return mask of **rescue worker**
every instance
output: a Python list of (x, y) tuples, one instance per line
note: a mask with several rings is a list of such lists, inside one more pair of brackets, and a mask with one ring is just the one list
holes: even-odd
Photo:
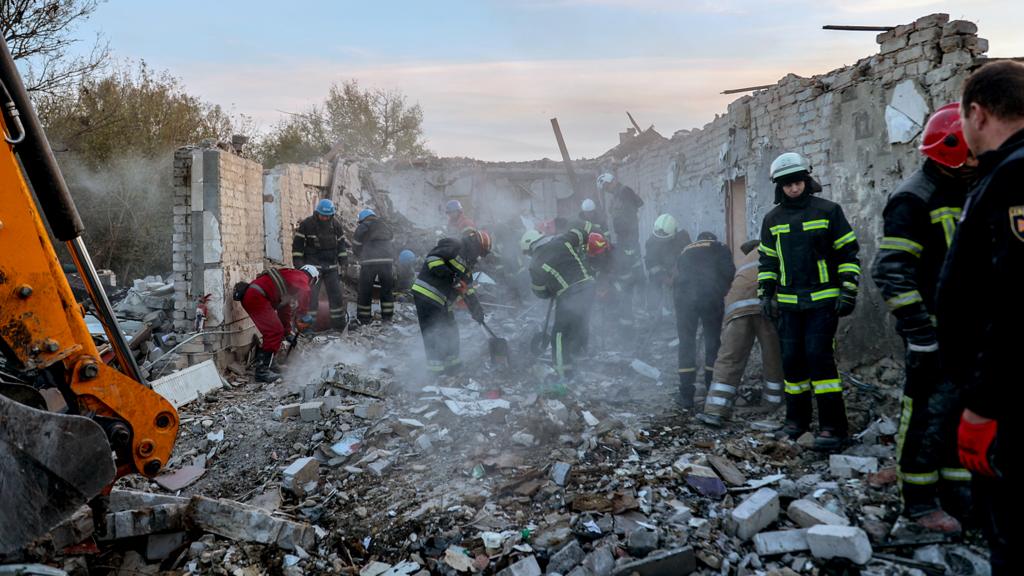
[(464, 300), (472, 318), (479, 323), (484, 321), (484, 311), (475, 293), (472, 275), (473, 268), (479, 259), (489, 255), (491, 248), (491, 238), (486, 232), (469, 229), (459, 238), (442, 238), (426, 256), (424, 263), (411, 289), (426, 353), (427, 369), (436, 376), (443, 374), (454, 375), (462, 365), (459, 356), (459, 333), (453, 310), (459, 298)]
[(634, 190), (622, 184), (610, 173), (602, 173), (597, 180), (598, 189), (611, 196), (609, 211), (615, 244), (625, 249), (635, 250), (639, 251), (639, 219), (638, 212), (644, 203)]
[(299, 270), (289, 268), (271, 269), (259, 275), (251, 283), (240, 282), (235, 285), (233, 297), (251, 318), (262, 337), (262, 342), (256, 354), (255, 381), (267, 383), (276, 381), (281, 376), (273, 367), (275, 357), (285, 341), (292, 347), (297, 339), (293, 320), (306, 314), (311, 301), (311, 288), (317, 284), (319, 271), (315, 266), (306, 264)]
[[(603, 321), (597, 332), (602, 342), (606, 339), (602, 337), (615, 330), (614, 322), (619, 314), (618, 294), (621, 290), (615, 287), (611, 272), (614, 268), (617, 255), (615, 248), (602, 233), (593, 232), (588, 237), (586, 248), (586, 263), (588, 269), (594, 277), (594, 301), (598, 311), (598, 317)], [(590, 343), (589, 330), (585, 341), (584, 348), (588, 347)]]
[(367, 208), (360, 211), (358, 215), (358, 224), (353, 235), (353, 249), (360, 262), (360, 269), (357, 299), (357, 320), (364, 325), (372, 322), (372, 301), (375, 282), (379, 282), (379, 298), (382, 322), (390, 322), (394, 317), (394, 287), (395, 283), (393, 233), (389, 225), (377, 216), (374, 210)]
[(585, 198), (581, 204), (581, 209), (577, 217), (569, 222), (568, 224), (571, 229), (577, 229), (582, 233), (584, 238), (588, 238), (591, 233), (600, 233), (604, 234), (607, 230), (607, 223), (605, 217), (597, 209), (596, 203), (590, 198)]
[(648, 298), (648, 310), (654, 317), (658, 317), (666, 306), (671, 289), (677, 257), (684, 248), (692, 242), (689, 233), (685, 230), (678, 229), (677, 221), (671, 214), (662, 214), (655, 220), (651, 236), (646, 240), (644, 260), (647, 272)]
[(314, 285), (311, 297), (310, 313), (315, 323), (319, 310), (319, 291), (321, 284), (326, 290), (329, 302), (331, 328), (343, 331), (348, 322), (348, 313), (341, 281), (348, 266), (349, 246), (342, 221), (337, 217), (334, 203), (329, 199), (320, 199), (316, 205), (314, 213), (300, 222), (294, 233), (292, 249), (293, 265), (300, 268), (307, 264), (316, 266), (320, 273), (320, 281)]
[(554, 366), (560, 381), (551, 392), (560, 393), (564, 391), (565, 384), (573, 379), (575, 374), (575, 361), (583, 351), (587, 343), (590, 311), (594, 296), (594, 277), (585, 262), (586, 242), (580, 242), (577, 235), (573, 233), (553, 236), (544, 236), (536, 230), (528, 230), (522, 237), (520, 244), (523, 252), (531, 256), (529, 270), (534, 294), (541, 299), (555, 299), (554, 319), (552, 338)]
[(681, 407), (688, 410), (694, 407), (695, 386), (697, 373), (696, 340), (698, 326), (702, 327), (705, 351), (704, 358), (704, 377), (706, 386), (710, 386), (714, 361), (718, 353), (723, 317), (723, 300), (728, 290), (735, 271), (730, 250), (716, 238), (713, 233), (704, 231), (699, 234), (696, 241), (686, 246), (677, 258), (675, 278), (673, 286), (677, 331), (679, 341), (678, 350), (679, 402)]
[(969, 152), (961, 130), (959, 105), (954, 103), (942, 107), (930, 117), (925, 127), (920, 148), (925, 157), (924, 163), (890, 195), (883, 213), (884, 231), (872, 268), (872, 276), (896, 321), (896, 329), (904, 341), (906, 350), (905, 375), (897, 450), (903, 514), (915, 524), (928, 530), (955, 534), (962, 529), (957, 517), (963, 518), (965, 495), (969, 493), (970, 473), (959, 464), (955, 446), (956, 427), (962, 407), (955, 389), (942, 373), (934, 317), (934, 298), (940, 270), (953, 236), (968, 189)]
[(471, 228), (476, 229), (475, 223), (465, 215), (461, 201), (453, 199), (447, 202), (445, 208), (445, 212), (447, 216), (447, 232), (450, 237), (456, 238), (460, 238), (466, 230)]
[(1019, 452), (1020, 444), (1018, 385), (1021, 380), (1021, 354), (1024, 344), (1017, 307), (1024, 282), (1024, 152), (1024, 64), (1007, 60), (983, 65), (965, 80), (960, 105), (963, 136), (978, 162), (978, 181), (972, 188), (940, 275), (937, 297), (937, 325), (943, 368), (963, 395), (964, 407), (958, 428), (958, 450), (961, 463), (972, 472), (972, 504), (982, 522), (990, 548), (992, 576), (1024, 573), (1024, 561), (1015, 546), (1021, 542), (1017, 513), (1021, 505)]
[(399, 254), (396, 276), (396, 294), (407, 295), (413, 284), (416, 278), (416, 272), (417, 258), (414, 252), (408, 249), (403, 249)]
[(759, 300), (757, 296), (759, 253), (756, 249), (759, 244), (759, 240), (751, 240), (740, 246), (744, 256), (737, 267), (724, 303), (724, 322), (710, 386), (705, 402), (704, 412), (696, 417), (710, 426), (721, 426), (731, 415), (735, 400), (755, 339), (760, 344), (764, 384), (762, 399), (766, 406), (773, 409), (782, 405), (783, 397), (783, 377), (781, 351), (777, 332), (770, 320), (762, 315)]
[(812, 414), (812, 393), (817, 400), (819, 428), (814, 443), (815, 450), (828, 451), (838, 450), (847, 440), (848, 425), (841, 383), (834, 357), (834, 341), (839, 318), (851, 314), (855, 307), (861, 271), (857, 255), (859, 247), (855, 234), (838, 204), (815, 196), (822, 188), (811, 176), (809, 163), (799, 154), (790, 152), (779, 156), (771, 164), (771, 178), (775, 185), (775, 206), (763, 219), (760, 241), (759, 294), (764, 314), (776, 322), (782, 351), (786, 406), (785, 434), (794, 440), (810, 429)]

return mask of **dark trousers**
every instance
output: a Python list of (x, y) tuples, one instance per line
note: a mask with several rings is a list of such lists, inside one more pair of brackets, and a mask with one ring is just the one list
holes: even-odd
[(722, 299), (703, 295), (676, 291), (674, 296), (678, 341), (678, 370), (681, 387), (693, 386), (696, 380), (698, 366), (696, 356), (696, 338), (698, 325), (702, 326), (704, 338), (704, 382), (709, 385), (713, 372), (713, 368), (719, 349), (724, 310), (724, 303)]
[(425, 351), (428, 371), (436, 375), (457, 370), (460, 364), (459, 351), (460, 347), (458, 327), (453, 314), (448, 308), (418, 293), (414, 293), (413, 298)]
[(1020, 528), (1016, 513), (1021, 503), (1019, 488), (1009, 477), (993, 478), (975, 474), (972, 480), (972, 496), (974, 509), (980, 521), (990, 549), (990, 560), (993, 576), (1006, 576), (1022, 574), (1024, 569), (1024, 561), (1018, 552), (1013, 552), (1011, 548), (1019, 540)]
[(838, 324), (838, 317), (830, 300), (826, 305), (811, 309), (780, 308), (778, 327), (782, 355), (787, 414), (787, 424), (804, 429), (809, 428), (812, 415), (811, 394), (817, 398), (819, 426), (841, 435), (849, 433), (842, 393), (842, 388), (834, 356), (834, 339)]
[(910, 517), (921, 516), (937, 509), (941, 499), (942, 507), (959, 518), (963, 518), (967, 510), (966, 497), (969, 493), (970, 473), (960, 465), (957, 452), (956, 435), (962, 406), (956, 389), (941, 373), (939, 352), (908, 352), (906, 354), (906, 378), (903, 392), (897, 451), (904, 511)]
[(317, 266), (320, 272), (319, 281), (311, 287), (311, 294), (310, 313), (314, 319), (314, 323), (319, 310), (319, 295), (321, 286), (325, 287), (329, 302), (331, 327), (340, 330), (344, 329), (348, 322), (347, 308), (341, 283), (338, 264), (331, 266)]
[(372, 319), (372, 309), (373, 291), (375, 282), (379, 282), (380, 287), (379, 294), (382, 320), (389, 321), (393, 318), (394, 310), (394, 289), (395, 281), (393, 264), (389, 262), (371, 262), (361, 264), (357, 300), (357, 319), (362, 323), (369, 323)]
[(594, 300), (594, 281), (590, 280), (572, 285), (556, 298), (552, 339), (552, 350), (556, 372), (563, 377), (572, 379), (575, 369), (575, 361), (585, 349), (588, 341), (590, 311)]

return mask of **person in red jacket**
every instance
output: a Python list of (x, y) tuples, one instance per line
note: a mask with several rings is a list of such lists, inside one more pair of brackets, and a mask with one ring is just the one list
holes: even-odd
[(294, 320), (306, 314), (310, 303), (311, 288), (317, 281), (320, 273), (314, 265), (306, 265), (299, 269), (286, 268), (272, 269), (259, 275), (250, 283), (241, 282), (235, 285), (234, 297), (249, 315), (262, 337), (262, 344), (257, 353), (257, 363), (255, 378), (257, 382), (273, 382), (281, 376), (272, 366), (275, 354), (280, 350), (283, 341), (287, 341), (289, 346), (295, 343)]

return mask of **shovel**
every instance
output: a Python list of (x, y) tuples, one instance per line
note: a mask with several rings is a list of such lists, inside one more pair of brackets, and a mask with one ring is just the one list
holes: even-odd
[(480, 325), (486, 330), (490, 337), (488, 344), (491, 361), (494, 366), (508, 367), (509, 363), (509, 345), (507, 339), (497, 337), (493, 331), (488, 327), (484, 321), (480, 321)]
[(547, 314), (541, 331), (537, 333), (531, 338), (530, 347), (531, 351), (534, 356), (541, 356), (546, 350), (550, 343), (550, 337), (548, 333), (548, 326), (551, 314), (554, 304), (554, 298), (552, 298), (549, 303)]

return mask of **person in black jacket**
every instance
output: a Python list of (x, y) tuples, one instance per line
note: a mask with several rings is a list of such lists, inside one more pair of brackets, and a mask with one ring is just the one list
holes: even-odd
[(552, 344), (555, 370), (564, 383), (572, 380), (575, 374), (574, 360), (581, 354), (587, 342), (590, 311), (594, 296), (594, 277), (586, 262), (586, 240), (581, 241), (575, 232), (552, 236), (543, 236), (535, 230), (529, 230), (522, 236), (521, 249), (532, 257), (529, 269), (532, 290), (537, 297), (545, 299), (555, 299), (554, 322), (552, 330)]
[(645, 243), (644, 263), (647, 271), (647, 310), (651, 318), (656, 320), (661, 318), (664, 310), (666, 314), (675, 273), (676, 261), (679, 255), (693, 241), (686, 229), (680, 229), (674, 217), (666, 213), (659, 216), (655, 221), (652, 233)]
[(1018, 305), (1024, 288), (1024, 86), (1024, 64), (1007, 60), (986, 64), (966, 79), (960, 104), (963, 135), (978, 161), (978, 182), (972, 187), (941, 273), (936, 297), (938, 338), (943, 369), (962, 393), (965, 408), (961, 415), (957, 438), (960, 461), (972, 474), (972, 502), (983, 525), (990, 548), (992, 576), (1024, 573), (1024, 557), (1016, 549), (1021, 533), (1017, 512), (1021, 507), (1018, 410), (1023, 336)]
[(923, 164), (890, 195), (883, 213), (884, 231), (872, 268), (872, 276), (896, 321), (896, 327), (906, 346), (906, 372), (897, 450), (904, 514), (914, 523), (928, 530), (946, 533), (959, 533), (968, 501), (970, 473), (959, 464), (955, 442), (956, 427), (962, 407), (955, 389), (942, 373), (934, 317), (934, 298), (940, 270), (966, 198), (969, 152), (960, 127), (959, 105), (955, 103), (940, 108), (927, 121), (920, 149), (926, 158)]
[(678, 363), (680, 406), (686, 409), (693, 409), (697, 371), (696, 352), (696, 336), (698, 325), (702, 327), (705, 347), (704, 364), (704, 378), (706, 386), (710, 386), (715, 361), (719, 346), (724, 310), (724, 298), (730, 286), (735, 270), (730, 250), (710, 232), (701, 232), (695, 241), (684, 248), (677, 259), (673, 289), (678, 339)]
[(842, 447), (849, 433), (841, 382), (834, 356), (834, 341), (839, 318), (851, 314), (855, 307), (861, 271), (857, 255), (859, 247), (855, 234), (838, 204), (813, 195), (822, 189), (810, 175), (810, 166), (800, 154), (784, 153), (771, 163), (771, 177), (776, 186), (775, 201), (778, 205), (764, 217), (760, 236), (759, 293), (764, 313), (777, 322), (783, 359), (784, 387), (786, 394), (786, 420), (784, 432), (794, 440), (809, 429), (812, 415), (811, 393), (817, 398), (819, 426), (814, 445), (817, 450), (833, 451)]
[(358, 216), (358, 225), (353, 235), (353, 249), (360, 262), (360, 270), (357, 300), (357, 319), (362, 325), (372, 322), (372, 304), (374, 284), (379, 281), (379, 295), (382, 321), (391, 322), (394, 312), (394, 294), (395, 282), (393, 233), (389, 225), (379, 218), (372, 209), (363, 209)]
[(312, 318), (312, 324), (315, 325), (319, 307), (320, 285), (325, 287), (329, 299), (331, 327), (338, 330), (344, 330), (348, 322), (347, 306), (342, 286), (342, 279), (347, 268), (349, 253), (349, 246), (342, 221), (335, 213), (335, 204), (329, 199), (322, 199), (317, 202), (314, 214), (301, 221), (294, 232), (292, 248), (293, 267), (300, 268), (306, 264), (316, 266), (319, 271), (320, 281), (313, 286), (309, 314)]
[(427, 370), (436, 376), (456, 373), (462, 364), (459, 355), (459, 331), (452, 311), (460, 297), (464, 300), (472, 318), (478, 322), (484, 321), (484, 311), (476, 295), (473, 284), (472, 269), (479, 259), (490, 253), (491, 245), (490, 236), (485, 232), (468, 228), (460, 239), (444, 238), (427, 254), (420, 272), (411, 289), (426, 354)]

